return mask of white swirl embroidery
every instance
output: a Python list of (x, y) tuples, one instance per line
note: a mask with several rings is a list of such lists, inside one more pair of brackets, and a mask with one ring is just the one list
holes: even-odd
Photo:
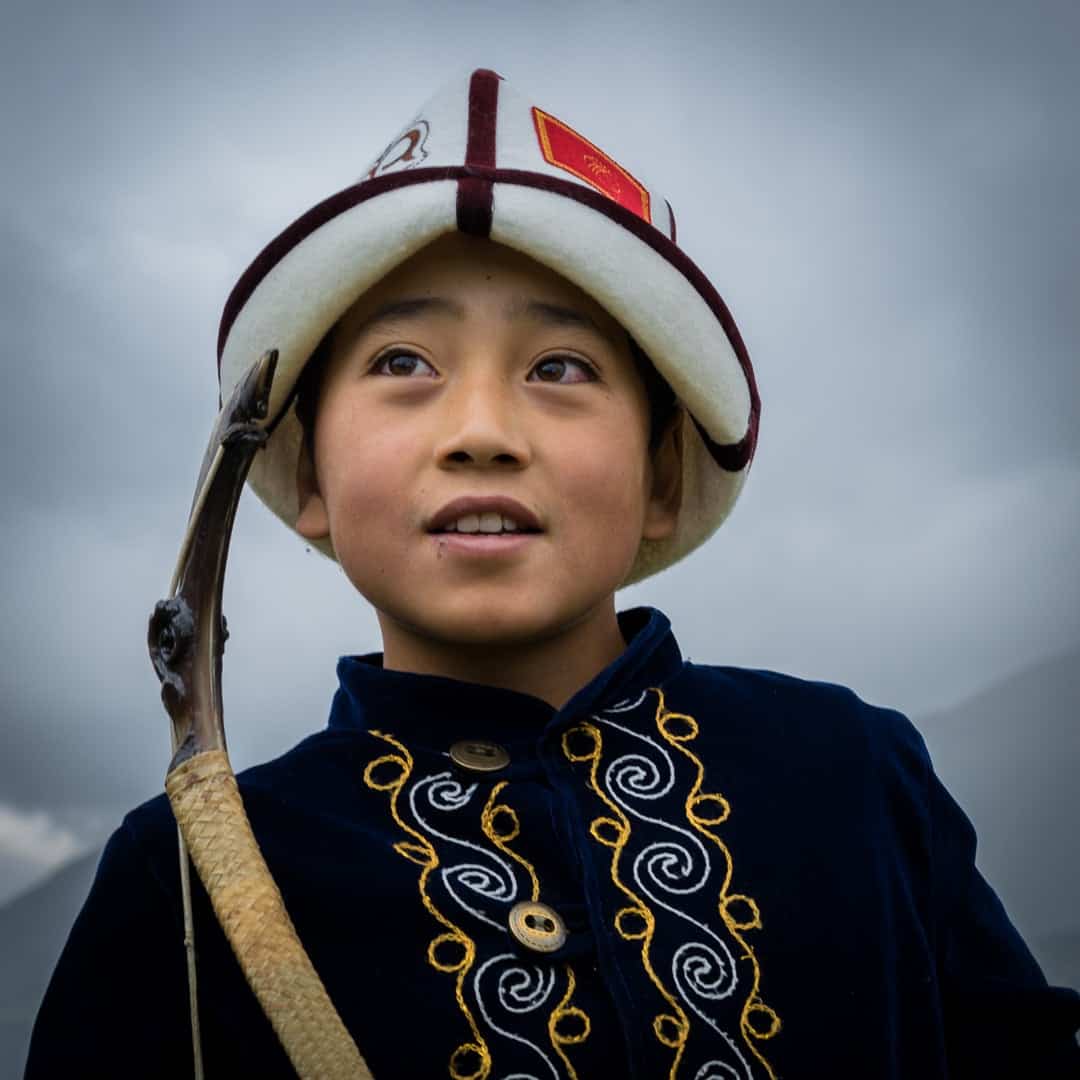
[(450, 843), (477, 853), (491, 863), (471, 862), (448, 865), (442, 862), (439, 873), (448, 892), (458, 905), (478, 919), (505, 933), (507, 928), (504, 920), (497, 920), (464, 900), (459, 888), (484, 899), (512, 903), (518, 896), (517, 876), (509, 863), (496, 853), (469, 841), (449, 835), (433, 827), (417, 807), (418, 797), (423, 796), (432, 808), (444, 812), (457, 810), (467, 805), (477, 789), (476, 783), (465, 787), (448, 772), (426, 776), (416, 782), (409, 790), (409, 804), (415, 818), (428, 833)]
[[(604, 773), (605, 784), (612, 799), (625, 813), (661, 829), (676, 833), (686, 846), (672, 839), (655, 841), (640, 852), (633, 862), (634, 880), (650, 900), (693, 925), (713, 940), (726, 956), (734, 979), (734, 963), (726, 943), (712, 930), (688, 914), (666, 903), (657, 896), (642, 877), (644, 871), (649, 881), (667, 894), (684, 895), (698, 892), (711, 876), (712, 864), (706, 847), (692, 831), (648, 814), (628, 803), (627, 798), (656, 798), (670, 791), (674, 783), (674, 765), (668, 752), (648, 737), (598, 716), (596, 721), (646, 743), (663, 758), (669, 779), (661, 784), (660, 770), (655, 763), (638, 754), (626, 754), (614, 759)], [(647, 785), (641, 780), (648, 774), (655, 779)], [(700, 860), (700, 869), (695, 873), (695, 854)], [(629, 776), (630, 782), (623, 783), (624, 774)]]
[(743, 1072), (738, 1072), (730, 1065), (716, 1061), (708, 1063), (728, 1071), (708, 1075), (741, 1077), (745, 1080), (752, 1080), (753, 1074), (749, 1064), (736, 1043), (694, 999), (696, 997), (714, 1001), (723, 999), (732, 993), (737, 982), (733, 966), (727, 969), (731, 974), (731, 982), (724, 987), (724, 962), (708, 946), (698, 942), (686, 942), (676, 951), (672, 960), (672, 974), (677, 990), (689, 1008), (724, 1040), (739, 1062)]
[(714, 1060), (705, 1063), (695, 1074), (694, 1080), (741, 1080), (742, 1076), (750, 1074), (741, 1074), (732, 1066), (723, 1062)]
[[(523, 1036), (500, 1026), (492, 1019), (482, 991), (481, 982), (486, 972), (496, 963), (507, 962), (509, 966), (499, 972), (496, 984), (496, 999), (502, 1008), (514, 1014), (530, 1013), (542, 1007), (550, 999), (555, 983), (555, 974), (552, 968), (545, 969), (537, 965), (526, 967), (513, 953), (503, 953), (490, 958), (477, 970), (473, 978), (473, 992), (484, 1020), (492, 1030), (529, 1048), (539, 1057), (554, 1080), (560, 1080), (561, 1073), (546, 1053), (537, 1045)], [(503, 1080), (541, 1080), (532, 1073), (514, 1073)]]
[(672, 974), (684, 997), (690, 993), (709, 1000), (720, 1000), (730, 995), (733, 989), (732, 969), (707, 945), (700, 942), (686, 942), (675, 952), (672, 962)]
[[(685, 1004), (724, 1040), (742, 1068), (717, 1060), (704, 1064), (694, 1080), (752, 1080), (753, 1073), (739, 1047), (709, 1013), (709, 1004), (731, 997), (738, 987), (739, 978), (731, 948), (714, 930), (660, 897), (660, 892), (672, 899), (698, 893), (711, 878), (712, 862), (707, 848), (695, 833), (671, 822), (649, 815), (632, 802), (657, 800), (673, 790), (676, 772), (671, 753), (652, 738), (607, 718), (607, 713), (631, 711), (626, 708), (604, 710), (606, 715), (593, 717), (600, 724), (646, 745), (656, 757), (630, 752), (615, 757), (603, 772), (604, 784), (613, 802), (629, 816), (677, 836), (651, 842), (637, 854), (632, 863), (632, 876), (639, 890), (654, 904), (693, 926), (706, 940), (685, 941), (673, 955), (671, 969), (675, 988)], [(640, 705), (646, 696), (642, 695), (634, 705)]]
[(615, 714), (634, 711), (647, 697), (648, 690), (641, 692), (637, 699), (631, 702), (630, 699), (625, 699), (603, 710), (607, 714)]

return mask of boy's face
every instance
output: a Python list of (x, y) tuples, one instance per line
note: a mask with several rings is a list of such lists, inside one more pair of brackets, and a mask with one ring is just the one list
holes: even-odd
[(632, 566), (642, 537), (662, 538), (673, 530), (678, 506), (677, 439), (668, 436), (652, 459), (648, 451), (648, 403), (622, 328), (594, 301), (564, 279), (519, 253), (489, 242), (452, 233), (417, 254), (360, 299), (335, 331), (316, 415), (313, 463), (301, 461), (299, 531), (311, 540), (329, 535), (340, 563), (353, 585), (376, 607), (383, 633), (457, 646), (512, 645), (548, 640), (613, 606), (613, 594)]

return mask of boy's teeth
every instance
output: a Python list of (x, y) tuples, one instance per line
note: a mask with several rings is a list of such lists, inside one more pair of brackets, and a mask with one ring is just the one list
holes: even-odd
[(455, 531), (461, 533), (477, 533), (496, 534), (502, 532), (515, 532), (520, 530), (517, 523), (497, 512), (486, 512), (482, 514), (469, 514), (446, 526), (445, 531)]

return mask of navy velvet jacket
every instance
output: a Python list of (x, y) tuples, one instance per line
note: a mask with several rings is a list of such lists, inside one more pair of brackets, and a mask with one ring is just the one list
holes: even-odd
[[(620, 616), (629, 648), (559, 711), (528, 695), (441, 678), (383, 671), (379, 656), (342, 659), (329, 726), (274, 761), (240, 774), (240, 785), (255, 833), (308, 953), (376, 1078), (682, 1078), (690, 1080), (1080, 1077), (1080, 996), (1050, 987), (989, 886), (976, 870), (973, 827), (936, 778), (921, 737), (902, 715), (866, 705), (846, 689), (770, 673), (685, 663), (662, 613), (640, 609)], [(164, 796), (131, 812), (109, 842), (88, 900), (71, 933), (37, 1019), (26, 1076), (189, 1077), (191, 1057), (175, 824)], [(290, 1077), (291, 1068), (196, 884), (195, 910), (200, 1010), (207, 1077)], [(567, 939), (552, 953), (535, 952), (509, 931), (512, 908), (536, 899), (553, 909)], [(485, 775), (462, 770), (447, 753), (459, 739), (495, 743), (509, 753), (509, 764)]]

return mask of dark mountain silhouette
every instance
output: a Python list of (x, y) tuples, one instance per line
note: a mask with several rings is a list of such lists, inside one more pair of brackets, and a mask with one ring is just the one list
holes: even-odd
[(1042, 936), (1030, 942), (1033, 950), (1038, 957), (1049, 982), (1058, 985), (1080, 987), (1078, 976), (1080, 972), (1080, 927)]
[(976, 826), (979, 839), (977, 864), (1002, 899), (1008, 912), (1053, 981), (1080, 988), (1080, 965), (1076, 937), (1080, 928), (1080, 787), (1076, 781), (1080, 768), (1080, 648), (1014, 675), (957, 706), (926, 717), (918, 723), (933, 757), (936, 770)]
[(21, 1077), (34, 1017), (53, 968), (66, 940), (71, 925), (89, 890), (100, 854), (96, 850), (67, 863), (43, 882), (0, 908), (0, 1076), (4, 1080)]

